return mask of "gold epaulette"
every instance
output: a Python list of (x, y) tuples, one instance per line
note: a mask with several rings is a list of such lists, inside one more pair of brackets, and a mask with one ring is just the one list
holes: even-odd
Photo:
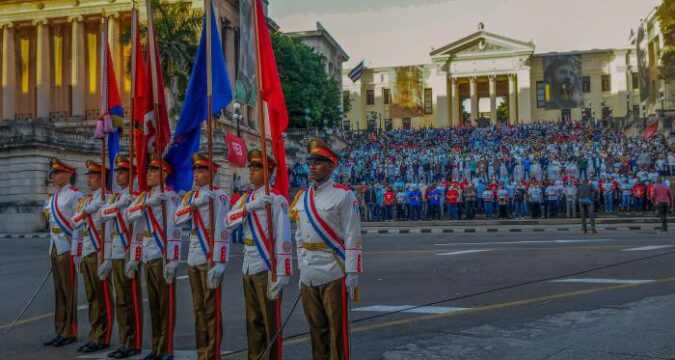
[(189, 202), (189, 200), (193, 193), (193, 191), (189, 191), (185, 193), (182, 199), (182, 203), (183, 205), (187, 205)]
[(295, 196), (289, 208), (289, 219), (297, 222), (298, 220), (298, 214), (296, 209), (295, 211), (295, 207), (298, 201), (304, 192), (305, 191), (304, 189), (300, 189)]

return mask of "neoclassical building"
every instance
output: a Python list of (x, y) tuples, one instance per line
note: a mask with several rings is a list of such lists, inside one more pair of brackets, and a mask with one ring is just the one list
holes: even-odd
[[(557, 53), (536, 53), (534, 44), (487, 31), (481, 22), (477, 31), (430, 52), (430, 63), (409, 66), (367, 68), (360, 80), (354, 82), (347, 76), (349, 69), (343, 71), (343, 99), (352, 103), (345, 126), (355, 130), (382, 128), (387, 129), (395, 128), (454, 127), (467, 123), (502, 123), (517, 124), (537, 121), (550, 122), (568, 118), (576, 120), (585, 118), (604, 119), (626, 117), (630, 114), (655, 114), (661, 106), (653, 94), (646, 100), (640, 94), (639, 69), (635, 44), (619, 49), (598, 49)], [(652, 47), (650, 70), (654, 70), (658, 62), (658, 49), (663, 47), (658, 25), (651, 24), (643, 40)], [(672, 108), (672, 88), (653, 71), (647, 73), (653, 83), (652, 88), (665, 85), (666, 109)]]

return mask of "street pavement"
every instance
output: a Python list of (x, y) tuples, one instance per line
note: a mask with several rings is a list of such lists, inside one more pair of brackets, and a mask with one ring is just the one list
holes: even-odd
[[(352, 359), (519, 359), (675, 359), (675, 311), (675, 242), (670, 234), (659, 233), (648, 227), (636, 231), (618, 228), (600, 232), (596, 235), (584, 235), (578, 231), (439, 233), (403, 234), (365, 234), (364, 274), (360, 278), (361, 302), (352, 306)], [(0, 258), (0, 359), (68, 359), (81, 358), (74, 345), (56, 349), (43, 347), (41, 343), (52, 335), (52, 284), (50, 280), (19, 323), (7, 334), (3, 334), (48, 270), (46, 238), (33, 237), (18, 239), (2, 239)], [(234, 245), (232, 260), (227, 269), (223, 291), (224, 359), (246, 359), (246, 343), (241, 278), (241, 245)], [(180, 267), (177, 291), (177, 327), (175, 340), (178, 359), (194, 359), (193, 319), (190, 293), (184, 264)], [(301, 301), (290, 317), (284, 333), (286, 359), (310, 359), (311, 351)], [(88, 330), (86, 303), (81, 291), (79, 303), (80, 344), (85, 343)], [(282, 317), (286, 317), (298, 294), (295, 275), (284, 295)], [(148, 348), (150, 329), (146, 320), (143, 343)], [(105, 358), (106, 351), (87, 358)], [(112, 351), (117, 345), (116, 333), (112, 340)], [(547, 229), (557, 225), (543, 225)]]

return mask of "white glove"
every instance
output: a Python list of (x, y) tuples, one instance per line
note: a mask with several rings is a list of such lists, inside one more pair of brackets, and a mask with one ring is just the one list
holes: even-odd
[(207, 189), (208, 190), (200, 190), (199, 197), (194, 201), (194, 205), (198, 207), (202, 206), (203, 205), (208, 204), (209, 200), (214, 198), (214, 193), (211, 191)]
[(167, 284), (172, 284), (175, 278), (177, 270), (179, 264), (177, 260), (173, 260), (168, 262), (165, 266), (163, 271), (164, 277), (165, 280)]
[(277, 275), (277, 281), (270, 284), (269, 295), (268, 293), (269, 300), (274, 300), (278, 299), (280, 293), (284, 286), (288, 285), (290, 281), (290, 277), (285, 275)]
[(272, 200), (271, 196), (267, 195), (263, 195), (246, 204), (245, 207), (248, 212), (250, 212), (264, 209), (265, 208), (267, 204), (271, 204)]
[(107, 259), (100, 264), (100, 265), (97, 270), (97, 274), (99, 279), (101, 280), (105, 280), (109, 275), (112, 269), (112, 264), (111, 260)]
[(79, 271), (82, 260), (81, 256), (75, 255), (73, 255), (72, 258), (75, 268)]
[(119, 204), (121, 207), (125, 207), (129, 205), (133, 202), (134, 197), (130, 195), (128, 194), (130, 193), (125, 192), (122, 196), (120, 200), (119, 199)]
[(163, 192), (159, 192), (148, 199), (146, 200), (145, 205), (153, 207), (159, 205), (161, 202), (169, 199), (169, 195), (168, 194)]
[(132, 280), (135, 276), (137, 271), (138, 271), (138, 267), (139, 263), (137, 261), (133, 260), (128, 260), (125, 266), (124, 272), (126, 277)]
[(348, 292), (351, 299), (354, 300), (354, 297), (355, 291), (358, 287), (358, 274), (356, 273), (347, 273), (346, 279), (345, 283), (346, 283), (347, 292)]
[(208, 271), (208, 285), (209, 289), (216, 289), (221, 284), (223, 276), (226, 266), (224, 263), (218, 262)]
[(83, 212), (86, 214), (92, 214), (98, 212), (103, 205), (105, 203), (99, 199), (92, 201), (89, 205), (84, 207)]

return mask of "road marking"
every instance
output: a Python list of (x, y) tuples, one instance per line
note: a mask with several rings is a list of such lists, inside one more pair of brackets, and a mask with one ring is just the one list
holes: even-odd
[(560, 244), (577, 243), (607, 242), (614, 241), (613, 239), (563, 239), (559, 240), (533, 240), (513, 241), (491, 242), (476, 242), (472, 243), (468, 242), (464, 243), (441, 243), (433, 244), (436, 246), (456, 246), (479, 245), (491, 245), (514, 244), (539, 244), (556, 243)]
[[(197, 360), (197, 355), (196, 351), (192, 350), (174, 350), (174, 360)], [(109, 359), (107, 356), (110, 351), (103, 351), (97, 353), (77, 356), (76, 359)], [(221, 351), (221, 356), (231, 354), (233, 351)], [(149, 353), (151, 349), (143, 349), (141, 353)]]
[(436, 255), (443, 256), (449, 256), (467, 254), (472, 253), (485, 252), (493, 250), (491, 249), (482, 249), (478, 250), (465, 250), (452, 252), (436, 254)]
[(655, 245), (651, 246), (647, 246), (635, 248), (621, 250), (624, 251), (647, 251), (660, 249), (667, 248), (675, 246), (675, 245)]
[[(418, 322), (429, 321), (470, 314), (519, 306), (547, 302), (553, 300), (575, 297), (607, 291), (624, 289), (671, 282), (675, 282), (675, 277), (672, 277), (655, 280), (649, 283), (635, 284), (624, 284), (609, 286), (598, 287), (589, 289), (561, 293), (539, 297), (494, 304), (470, 309), (463, 311), (440, 314), (433, 314), (425, 316), (407, 318), (389, 321), (356, 327), (351, 328), (352, 333), (359, 333), (372, 330), (396, 326), (405, 325)], [(309, 336), (304, 335), (302, 336), (284, 341), (284, 345), (289, 346), (304, 343), (310, 340)]]
[(610, 279), (588, 278), (569, 278), (567, 279), (563, 279), (551, 280), (550, 282), (580, 283), (605, 284), (641, 284), (653, 282), (655, 280), (637, 280), (615, 279)]
[(411, 305), (375, 305), (373, 306), (363, 307), (357, 308), (353, 308), (352, 311), (365, 312), (399, 312), (408, 313), (431, 314), (441, 314), (453, 312), (464, 311), (471, 308), (450, 307), (430, 306), (424, 306), (418, 307)]

